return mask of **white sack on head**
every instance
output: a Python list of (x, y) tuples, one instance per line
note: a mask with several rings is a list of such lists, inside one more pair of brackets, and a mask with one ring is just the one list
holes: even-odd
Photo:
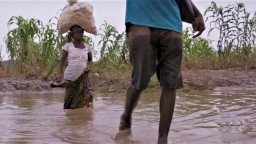
[(93, 14), (93, 7), (90, 3), (86, 2), (78, 2), (71, 5), (67, 5), (63, 10), (58, 21), (57, 28), (59, 34), (62, 34), (69, 31), (70, 27), (74, 25), (78, 25), (83, 28), (86, 32), (96, 35), (97, 33), (97, 29), (95, 25), (95, 22)]
[(72, 4), (77, 3), (77, 0), (67, 0), (67, 1), (70, 5), (74, 5)]

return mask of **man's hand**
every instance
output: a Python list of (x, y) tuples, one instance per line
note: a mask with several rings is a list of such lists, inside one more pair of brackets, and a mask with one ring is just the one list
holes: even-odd
[[(191, 0), (193, 11), (194, 9), (195, 19), (192, 23), (193, 30), (193, 34), (195, 34), (193, 37), (194, 38), (195, 38), (201, 35), (202, 33), (205, 29), (205, 25), (203, 17), (199, 10), (197, 8)], [(198, 32), (197, 34), (194, 33)]]
[(201, 35), (202, 33), (205, 29), (205, 25), (204, 20), (202, 15), (198, 15), (192, 23), (193, 30), (193, 34), (197, 32), (199, 32), (192, 37), (195, 38)]

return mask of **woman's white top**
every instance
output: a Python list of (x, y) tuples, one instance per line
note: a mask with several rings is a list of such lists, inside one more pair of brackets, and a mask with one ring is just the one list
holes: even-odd
[(86, 68), (88, 60), (88, 53), (91, 52), (90, 46), (86, 45), (88, 44), (84, 44), (85, 46), (85, 48), (75, 48), (74, 44), (71, 42), (65, 44), (62, 49), (68, 52), (67, 61), (68, 59), (68, 65), (65, 70), (64, 75), (64, 79), (74, 81), (83, 73), (85, 68)]

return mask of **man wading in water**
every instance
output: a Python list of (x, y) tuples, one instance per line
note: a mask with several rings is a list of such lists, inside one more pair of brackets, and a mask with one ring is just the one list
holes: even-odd
[[(160, 116), (158, 140), (158, 144), (166, 144), (168, 141), (168, 135), (172, 119), (175, 104), (176, 94), (176, 89), (183, 87), (181, 76), (182, 46), (182, 21), (179, 8), (176, 0), (126, 0), (126, 31), (127, 39), (130, 55), (130, 61), (133, 67), (131, 83), (127, 91), (124, 111), (121, 117), (119, 129), (120, 131), (132, 128), (131, 127), (132, 117), (132, 113), (138, 102), (141, 93), (147, 86), (152, 75), (156, 72), (159, 81), (162, 88), (160, 102)], [(193, 32), (198, 32), (194, 37), (201, 35), (205, 28), (203, 17), (193, 3), (191, 10), (194, 12), (194, 18), (191, 22), (193, 27)]]

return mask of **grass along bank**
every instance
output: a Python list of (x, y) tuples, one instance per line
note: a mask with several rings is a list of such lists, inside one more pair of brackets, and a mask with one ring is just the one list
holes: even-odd
[[(248, 13), (243, 3), (239, 3), (223, 7), (218, 5), (214, 1), (205, 11), (205, 15), (211, 15), (205, 18), (206, 24), (210, 26), (209, 34), (218, 33), (218, 38), (216, 47), (212, 45), (213, 41), (201, 37), (193, 39), (189, 29), (183, 30), (183, 55), (182, 70), (215, 70), (241, 68), (251, 68), (256, 67), (256, 47), (255, 43), (256, 35), (256, 13)], [(51, 18), (48, 23), (44, 25), (40, 20), (34, 18), (26, 19), (21, 16), (14, 16), (9, 19), (8, 25), (13, 28), (8, 33), (5, 38), (5, 42), (10, 56), (10, 61), (6, 62), (0, 61), (0, 77), (19, 77), (29, 79), (40, 79), (49, 80), (54, 79), (61, 48), (66, 41), (65, 39), (66, 35), (58, 35), (54, 27), (58, 19), (55, 17)], [(118, 32), (116, 28), (105, 22), (99, 29), (97, 37), (100, 37), (100, 41), (97, 44), (92, 41), (93, 37), (86, 35), (84, 37), (85, 42), (92, 46), (93, 50), (93, 55), (97, 57), (97, 61), (94, 61), (91, 75), (95, 80), (100, 79), (112, 80), (117, 79), (126, 80), (130, 75), (131, 67), (129, 63), (129, 55), (124, 32)], [(154, 77), (152, 81), (152, 87), (157, 80)]]

